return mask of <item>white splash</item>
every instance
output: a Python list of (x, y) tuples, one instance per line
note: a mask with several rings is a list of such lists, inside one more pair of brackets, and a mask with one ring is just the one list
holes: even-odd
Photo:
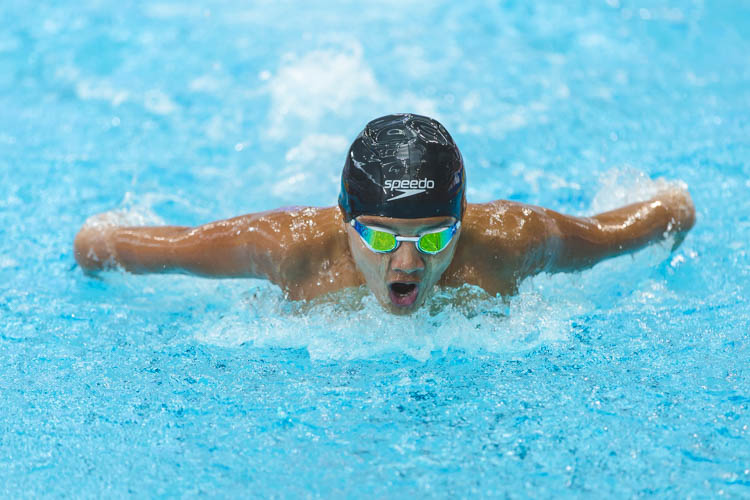
[(643, 172), (627, 165), (623, 167), (611, 169), (604, 173), (600, 178), (600, 188), (592, 202), (591, 213), (598, 213), (610, 210), (629, 204), (650, 199), (660, 192), (676, 189), (686, 190), (687, 186), (684, 182), (662, 178), (652, 179)]
[(285, 156), (286, 165), (277, 177), (281, 179), (272, 185), (271, 193), (287, 204), (310, 203), (315, 204), (314, 200), (334, 200), (338, 192), (338, 181), (341, 169), (349, 143), (347, 138), (339, 135), (317, 134), (311, 134), (304, 137), (300, 143), (288, 150)]
[(316, 204), (316, 200), (324, 200), (328, 203), (333, 203), (338, 193), (338, 180), (341, 173), (341, 168), (349, 143), (347, 138), (339, 135), (317, 134), (311, 134), (304, 137), (301, 142), (287, 151), (285, 158), (286, 164), (278, 176), (280, 180), (271, 185), (271, 193), (284, 203), (295, 204), (303, 203)]
[(335, 48), (316, 49), (302, 55), (290, 54), (285, 55), (276, 74), (268, 77), (268, 86), (272, 102), (267, 132), (270, 137), (280, 139), (293, 133), (298, 134), (300, 129), (293, 124), (300, 122), (314, 129), (324, 117), (330, 115), (343, 118), (355, 116), (375, 117), (394, 112), (414, 112), (437, 117), (436, 106), (432, 99), (423, 98), (411, 93), (391, 94), (378, 83), (371, 67), (366, 63), (362, 46), (355, 40), (340, 40), (335, 42)]
[(285, 137), (287, 130), (287, 120), (293, 116), (308, 122), (318, 121), (325, 113), (345, 114), (359, 100), (377, 100), (382, 98), (382, 92), (376, 81), (372, 70), (363, 60), (361, 46), (353, 42), (342, 51), (328, 50), (315, 50), (300, 57), (289, 55), (285, 57), (277, 74), (270, 79), (270, 89), (272, 101), (271, 120), (269, 134), (273, 137)]
[(89, 217), (85, 223), (88, 226), (134, 226), (161, 225), (165, 224), (164, 220), (155, 213), (152, 208), (153, 204), (161, 200), (164, 196), (156, 195), (144, 195), (137, 198), (132, 192), (127, 192), (118, 208)]
[[(492, 298), (471, 287), (441, 291), (415, 314), (406, 317), (386, 314), (371, 294), (364, 289), (346, 290), (317, 303), (292, 303), (285, 300), (278, 289), (260, 287), (236, 304), (220, 318), (208, 318), (195, 335), (198, 341), (223, 346), (237, 346), (248, 343), (258, 347), (274, 347), (306, 349), (312, 359), (355, 359), (370, 358), (393, 353), (404, 354), (418, 360), (426, 360), (436, 352), (459, 350), (474, 354), (485, 352), (522, 352), (542, 344), (565, 340), (569, 334), (569, 315), (561, 314), (561, 301), (544, 297), (532, 289), (526, 289), (507, 303), (498, 298)], [(568, 311), (577, 313), (581, 308), (573, 307)]]
[(288, 163), (293, 164), (307, 164), (332, 155), (339, 155), (343, 157), (349, 145), (349, 141), (346, 136), (338, 135), (316, 134), (311, 134), (303, 138), (300, 143), (289, 150), (286, 154), (285, 158)]

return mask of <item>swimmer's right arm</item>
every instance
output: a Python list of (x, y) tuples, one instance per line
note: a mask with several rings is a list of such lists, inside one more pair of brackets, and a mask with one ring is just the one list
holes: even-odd
[[(322, 209), (300, 209), (296, 210), (280, 210), (242, 216), (194, 227), (167, 226), (157, 227), (121, 227), (96, 223), (96, 218), (84, 225), (74, 240), (74, 257), (85, 272), (119, 268), (134, 273), (185, 273), (208, 277), (264, 278), (278, 284), (304, 278), (306, 271), (300, 264), (316, 257), (308, 249), (303, 259), (299, 254), (304, 249), (300, 242), (308, 242), (316, 236), (305, 233), (311, 228), (320, 226)], [(317, 224), (307, 224), (314, 220)]]
[(268, 244), (265, 238), (261, 237), (249, 244), (243, 234), (257, 230), (249, 218), (239, 218), (216, 222), (193, 228), (176, 226), (145, 227), (112, 226), (86, 223), (74, 239), (74, 252), (76, 260), (85, 272), (120, 268), (132, 273), (164, 273), (177, 272), (216, 277), (268, 277), (273, 267), (271, 256), (277, 254)]

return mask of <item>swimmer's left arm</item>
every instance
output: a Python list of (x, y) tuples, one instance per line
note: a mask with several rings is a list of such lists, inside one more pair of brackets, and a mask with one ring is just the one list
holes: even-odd
[(686, 234), (693, 227), (695, 220), (695, 209), (689, 193), (681, 188), (658, 193), (654, 198), (643, 202), (636, 203), (590, 217), (578, 217), (568, 216), (548, 210), (544, 210), (544, 217), (548, 218), (546, 225), (548, 229), (544, 243), (546, 251), (538, 253), (545, 257), (538, 262), (536, 271), (571, 271), (588, 268), (602, 260), (638, 250), (654, 242), (664, 240), (671, 236), (673, 240), (673, 250), (680, 245)]

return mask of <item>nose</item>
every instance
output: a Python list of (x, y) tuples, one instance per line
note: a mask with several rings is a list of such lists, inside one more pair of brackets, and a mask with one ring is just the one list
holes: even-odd
[(402, 242), (393, 254), (391, 261), (391, 269), (394, 271), (401, 272), (409, 274), (416, 273), (423, 271), (425, 267), (424, 261), (415, 244), (411, 242)]

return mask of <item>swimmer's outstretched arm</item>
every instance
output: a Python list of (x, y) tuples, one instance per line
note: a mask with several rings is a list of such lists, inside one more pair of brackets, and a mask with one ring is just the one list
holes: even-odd
[(651, 243), (673, 237), (674, 247), (679, 245), (695, 221), (694, 205), (687, 191), (676, 189), (663, 192), (648, 201), (636, 203), (590, 217), (578, 217), (566, 215), (540, 207), (502, 200), (481, 204), (470, 204), (464, 218), (462, 233), (451, 269), (447, 272), (446, 283), (457, 285), (466, 282), (478, 285), (493, 294), (513, 295), (521, 279), (543, 272), (564, 272), (585, 269), (605, 259), (637, 250)]
[(340, 229), (341, 223), (336, 218), (338, 212), (332, 209), (294, 208), (247, 215), (194, 227), (163, 226), (159, 227), (120, 227), (100, 223), (94, 218), (87, 222), (79, 232), (74, 241), (75, 258), (84, 271), (91, 272), (114, 268), (121, 268), (133, 273), (185, 273), (209, 277), (235, 277), (264, 278), (282, 286), (307, 279), (331, 245), (346, 245), (345, 237)]
[(545, 211), (549, 230), (546, 235), (544, 258), (538, 271), (571, 271), (587, 268), (604, 259), (636, 251), (652, 243), (673, 237), (673, 250), (680, 245), (686, 234), (695, 224), (695, 210), (691, 197), (687, 191), (675, 188), (658, 194), (650, 200), (629, 205), (590, 217), (576, 217), (563, 215), (552, 211)]

